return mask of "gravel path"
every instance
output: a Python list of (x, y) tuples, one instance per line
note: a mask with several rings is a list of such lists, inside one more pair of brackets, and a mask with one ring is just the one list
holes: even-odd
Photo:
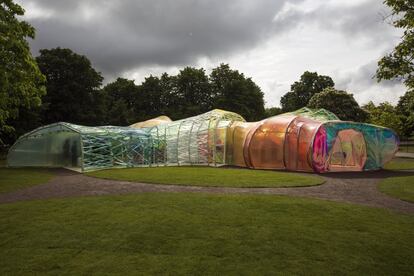
[(53, 170), (55, 177), (48, 183), (0, 195), (0, 203), (7, 203), (19, 201), (80, 196), (119, 194), (150, 192), (196, 192), (226, 194), (241, 194), (245, 193), (252, 194), (266, 194), (289, 195), (317, 198), (343, 202), (354, 203), (369, 206), (387, 208), (395, 211), (414, 214), (414, 204), (390, 197), (378, 191), (377, 186), (380, 180), (392, 176), (403, 176), (414, 175), (414, 171), (388, 171), (345, 173), (334, 173), (321, 175), (327, 181), (323, 184), (318, 186), (289, 188), (241, 188), (207, 187), (135, 183), (124, 181), (108, 180), (89, 177), (82, 174), (62, 169)]

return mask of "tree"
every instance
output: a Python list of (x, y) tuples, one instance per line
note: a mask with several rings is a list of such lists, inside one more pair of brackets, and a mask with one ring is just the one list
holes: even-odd
[(20, 108), (30, 109), (41, 105), (41, 96), (45, 94), (45, 89), (43, 85), (45, 80), (30, 52), (30, 48), (26, 39), (35, 37), (35, 29), (26, 22), (20, 20), (16, 17), (24, 15), (24, 11), (22, 7), (10, 0), (5, 0), (0, 3), (0, 144), (3, 136), (12, 134), (14, 129), (9, 120), (17, 120)]
[(210, 75), (210, 81), (212, 92), (213, 108), (219, 108), (238, 113), (244, 117), (247, 121), (260, 120), (265, 116), (264, 101), (263, 97), (264, 95), (260, 88), (253, 82), (251, 78), (247, 78), (236, 70), (231, 70), (228, 64), (221, 64), (221, 65), (213, 69)]
[(166, 80), (169, 76), (165, 73), (162, 78), (156, 77), (151, 75), (144, 80), (141, 85), (138, 86), (140, 98), (136, 100), (135, 105), (135, 111), (138, 115), (141, 120), (146, 120), (154, 117), (159, 116), (165, 112), (166, 108), (166, 96), (168, 93), (163, 85), (162, 80)]
[(136, 102), (141, 98), (139, 94), (139, 88), (135, 85), (134, 81), (122, 78), (118, 78), (117, 80), (113, 82), (108, 84), (104, 87), (102, 92), (104, 99), (104, 111), (105, 109), (104, 120), (105, 124), (122, 126), (129, 125), (138, 121), (139, 119), (135, 111), (136, 106)]
[(402, 116), (397, 113), (396, 108), (387, 102), (381, 103), (377, 106), (371, 101), (370, 102), (362, 107), (362, 108), (368, 112), (368, 118), (367, 122), (369, 123), (386, 127), (393, 129), (398, 135), (402, 135)]
[(316, 94), (320, 92), (324, 89), (328, 87), (334, 87), (334, 82), (329, 76), (319, 75), (315, 72), (305, 71), (300, 78), (300, 80), (295, 82), (291, 86), (291, 91), (287, 92), (281, 99), (281, 103), (282, 109), (285, 112), (293, 111), (301, 108), (306, 106), (311, 98)]
[(179, 73), (173, 80), (176, 88), (170, 92), (170, 97), (174, 96), (177, 104), (175, 105), (176, 111), (180, 117), (187, 117), (192, 116), (209, 111), (212, 106), (212, 99), (210, 85), (206, 74), (203, 68), (198, 69), (190, 67), (187, 67), (182, 70)]
[(358, 104), (354, 98), (352, 94), (348, 94), (346, 91), (337, 90), (332, 87), (328, 87), (321, 92), (314, 95), (309, 102), (308, 107), (313, 108), (323, 108), (328, 110), (334, 113), (342, 120), (346, 120), (362, 122), (366, 120), (368, 116), (367, 112), (362, 109)]
[(278, 115), (283, 113), (282, 109), (278, 107), (269, 107), (271, 108), (266, 108), (265, 111), (265, 116), (266, 118)]
[(414, 62), (413, 64), (414, 56), (414, 1), (410, 0), (385, 0), (384, 3), (390, 7), (392, 11), (390, 16), (394, 19), (392, 23), (396, 28), (404, 29), (402, 40), (394, 49), (393, 51), (382, 58), (378, 63), (378, 68), (376, 74), (378, 81), (380, 81), (384, 79), (389, 80), (397, 79), (402, 80), (409, 90), (414, 90)]
[(397, 112), (402, 115), (401, 124), (402, 122), (402, 128), (401, 135), (407, 137), (411, 137), (409, 136), (413, 135), (414, 129), (414, 90), (410, 91), (408, 91), (401, 97), (400, 98), (396, 108)]
[(50, 50), (44, 49), (40, 51), (40, 55), (36, 59), (40, 69), (47, 79), (47, 94), (43, 99), (44, 110), (43, 115), (43, 123), (52, 123), (60, 121), (64, 121), (81, 124), (94, 125), (101, 122), (104, 115), (102, 96), (100, 89), (103, 78), (92, 66), (90, 62), (85, 56), (77, 54), (69, 49), (56, 48)]

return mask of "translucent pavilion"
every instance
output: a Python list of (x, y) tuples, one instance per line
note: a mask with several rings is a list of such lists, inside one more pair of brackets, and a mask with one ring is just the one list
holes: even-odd
[(211, 166), (229, 165), (259, 169), (283, 169), (295, 171), (326, 172), (376, 170), (392, 159), (398, 149), (399, 141), (397, 135), (390, 129), (369, 124), (341, 121), (332, 113), (323, 109), (317, 110), (303, 108), (297, 111), (268, 118), (258, 122), (247, 122), (238, 114), (218, 109), (196, 116), (172, 122), (166, 115), (125, 127), (106, 126), (100, 127), (88, 127), (65, 123), (57, 123), (38, 128), (20, 137), (8, 152), (8, 165), (14, 167), (28, 166), (53, 167), (64, 167), (80, 171), (87, 171), (115, 167), (162, 166), (200, 165)]

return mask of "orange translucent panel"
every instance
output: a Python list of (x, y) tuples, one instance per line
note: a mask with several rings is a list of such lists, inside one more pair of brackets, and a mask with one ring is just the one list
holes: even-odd
[(251, 129), (256, 127), (258, 123), (234, 122), (228, 130), (227, 132), (226, 139), (227, 162), (228, 164), (242, 167), (246, 167), (246, 165), (244, 157), (243, 152), (245, 141), (247, 135)]
[(249, 166), (253, 168), (270, 169), (281, 169), (285, 167), (284, 162), (284, 145), (286, 129), (290, 123), (295, 117), (295, 115), (287, 115), (283, 116), (272, 117), (268, 119), (261, 121), (257, 128), (251, 130), (246, 140), (245, 153), (246, 160)]
[(298, 117), (292, 121), (288, 128), (286, 135), (285, 149), (284, 150), (285, 156), (285, 160), (286, 168), (290, 170), (313, 171), (311, 156), (311, 152), (312, 140), (321, 122), (310, 119), (303, 117)]

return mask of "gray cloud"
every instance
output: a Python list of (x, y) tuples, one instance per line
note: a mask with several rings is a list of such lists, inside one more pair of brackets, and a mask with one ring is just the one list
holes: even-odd
[(395, 40), (398, 36), (393, 28), (387, 28), (390, 22), (384, 21), (384, 17), (392, 12), (381, 1), (375, 0), (366, 0), (357, 4), (347, 5), (336, 4), (335, 1), (327, 1), (323, 4), (312, 9), (305, 10), (293, 7), (279, 14), (275, 19), (275, 23), (286, 31), (291, 30), (301, 25), (314, 24), (321, 30), (325, 30), (337, 32), (349, 38), (350, 42), (354, 39), (364, 39), (374, 46), (378, 43), (388, 43), (390, 39)]
[[(207, 1), (199, 0), (70, 0), (18, 0), (27, 10), (26, 18), (37, 30), (37, 38), (30, 43), (35, 56), (41, 48), (65, 47), (87, 56), (98, 70), (102, 71), (107, 81), (119, 76), (144, 76), (149, 74), (151, 67), (161, 71), (188, 65), (197, 65), (200, 59), (206, 60), (210, 67), (222, 61), (233, 61), (247, 76), (252, 76), (263, 89), (271, 105), (277, 105), (279, 96), (288, 91), (289, 85), (305, 70), (320, 70), (334, 77), (338, 87), (352, 92), (362, 101), (367, 101), (379, 90), (400, 93), (402, 87), (395, 82), (382, 82), (378, 84), (373, 78), (376, 68), (376, 59), (383, 49), (392, 49), (401, 34), (383, 21), (383, 15), (390, 12), (379, 0), (363, 0), (356, 2), (316, 0), (235, 0), (229, 1), (211, 0)], [(383, 96), (384, 100), (392, 100), (392, 96)], [(258, 60), (251, 60), (250, 56), (255, 56)], [(274, 80), (268, 76), (275, 76)]]
[(261, 0), (257, 1), (242, 0), (238, 1), (222, 1), (218, 0), (204, 1), (185, 0), (111, 1), (81, 1), (23, 0), (23, 6), (35, 7), (41, 11), (47, 11), (48, 16), (38, 16), (27, 19), (37, 28), (37, 38), (32, 43), (33, 52), (37, 52), (40, 48), (66, 47), (88, 56), (98, 68), (108, 75), (116, 74), (148, 64), (165, 65), (177, 65), (193, 63), (200, 57), (218, 56), (236, 52), (253, 46), (270, 36), (277, 26), (272, 22), (273, 17), (282, 8), (286, 1)]
[(406, 90), (401, 82), (397, 80), (383, 80), (379, 83), (375, 77), (375, 73), (377, 68), (377, 60), (373, 60), (346, 74), (341, 74), (336, 77), (336, 86), (341, 89), (347, 90), (349, 92), (354, 94), (358, 101), (362, 104), (372, 101), (376, 103), (387, 101), (395, 104), (399, 98)]

